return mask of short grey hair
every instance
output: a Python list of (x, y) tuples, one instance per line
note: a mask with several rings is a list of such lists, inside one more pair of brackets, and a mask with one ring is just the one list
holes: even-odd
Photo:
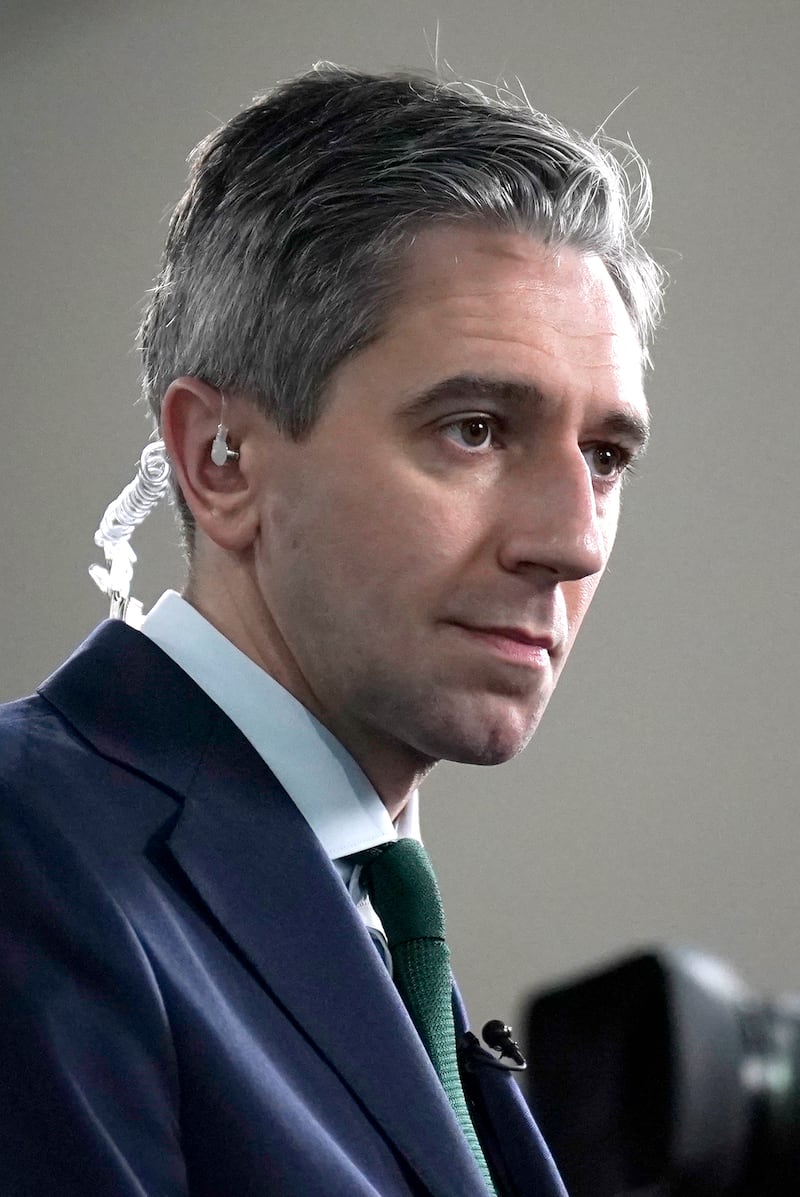
[[(472, 84), (447, 83), (413, 74), (367, 74), (323, 63), (258, 99), (198, 145), (191, 155), (190, 182), (172, 217), (159, 274), (140, 329), (144, 395), (158, 423), (162, 398), (171, 381), (182, 375), (198, 377), (220, 390), (246, 393), (288, 435), (298, 440), (310, 431), (323, 404), (326, 379), (341, 361), (379, 337), (390, 314), (404, 252), (421, 226), (465, 220), (534, 236), (550, 247), (569, 246), (600, 256), (618, 289), (639, 338), (644, 364), (661, 308), (664, 274), (640, 242), (650, 216), (651, 191), (647, 167), (632, 147), (601, 136), (584, 139), (506, 92), (488, 95)], [(179, 497), (185, 537), (191, 549), (191, 516)]]

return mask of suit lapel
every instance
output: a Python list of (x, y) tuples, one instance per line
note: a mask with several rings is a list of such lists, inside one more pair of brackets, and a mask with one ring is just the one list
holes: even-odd
[(305, 821), (249, 745), (222, 719), (190, 788), (183, 812), (169, 839), (171, 851), (206, 903), (256, 969), (267, 987), (368, 1110), (434, 1194), (457, 1197), (484, 1191), (451, 1109), (393, 985), (343, 885)]
[[(464, 1088), (472, 1103), (476, 1124), (487, 1159), (503, 1186), (502, 1192), (539, 1197), (568, 1197), (555, 1164), (518, 1086), (515, 1073), (486, 1066), (478, 1066), (463, 1073)], [(458, 1035), (468, 1028), (466, 1013), (459, 991), (455, 987), (453, 996), (454, 1016)]]
[(485, 1192), (479, 1173), (422, 1045), (341, 881), (306, 822), (248, 741), (182, 670), (145, 637), (119, 623), (103, 625), (65, 666), (42, 687), (42, 693), (105, 755), (150, 776), (185, 798), (168, 843), (172, 854), (200, 896), (257, 971), (265, 985), (350, 1088), (436, 1197), (477, 1197)]

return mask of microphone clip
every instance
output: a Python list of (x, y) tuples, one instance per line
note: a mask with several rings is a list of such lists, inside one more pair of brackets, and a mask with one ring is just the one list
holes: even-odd
[(485, 1043), (497, 1053), (496, 1055), (482, 1046), (477, 1036), (468, 1030), (458, 1040), (458, 1054), (464, 1069), (469, 1072), (474, 1072), (483, 1067), (487, 1067), (503, 1071), (524, 1071), (527, 1067), (527, 1063), (512, 1035), (512, 1028), (496, 1018), (486, 1023), (481, 1031)]

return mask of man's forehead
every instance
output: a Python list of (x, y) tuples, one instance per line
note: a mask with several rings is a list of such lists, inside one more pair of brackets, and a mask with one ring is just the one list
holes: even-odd
[(502, 263), (544, 267), (547, 260), (555, 256), (555, 251), (548, 248), (541, 239), (531, 234), (491, 227), (478, 222), (466, 221), (458, 223), (446, 222), (426, 225), (416, 231), (408, 243), (401, 274), (406, 293), (433, 288), (445, 280), (483, 271), (487, 276)]
[(494, 228), (472, 222), (424, 226), (411, 240), (400, 269), (394, 302), (396, 310), (450, 303), (456, 305), (494, 295), (500, 301), (538, 301), (540, 318), (548, 309), (574, 321), (576, 334), (581, 335), (585, 321), (606, 312), (619, 333), (627, 331), (641, 352), (633, 322), (618, 289), (600, 255), (577, 247), (548, 245), (533, 233)]
[(411, 240), (397, 279), (396, 288), (385, 315), (382, 337), (442, 337), (456, 344), (470, 336), (490, 342), (537, 342), (545, 353), (565, 356), (593, 367), (620, 367), (631, 382), (643, 374), (644, 356), (634, 324), (618, 288), (599, 255), (568, 246), (547, 246), (533, 235), (468, 223), (448, 224), (425, 226)]

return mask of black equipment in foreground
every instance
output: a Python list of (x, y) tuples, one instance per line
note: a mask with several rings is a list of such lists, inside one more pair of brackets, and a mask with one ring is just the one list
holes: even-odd
[(792, 1197), (800, 1192), (800, 998), (759, 999), (720, 961), (694, 951), (658, 949), (642, 952), (577, 981), (535, 995), (528, 1010), (525, 1049), (529, 1062), (529, 1102), (564, 1178), (570, 1197)]

